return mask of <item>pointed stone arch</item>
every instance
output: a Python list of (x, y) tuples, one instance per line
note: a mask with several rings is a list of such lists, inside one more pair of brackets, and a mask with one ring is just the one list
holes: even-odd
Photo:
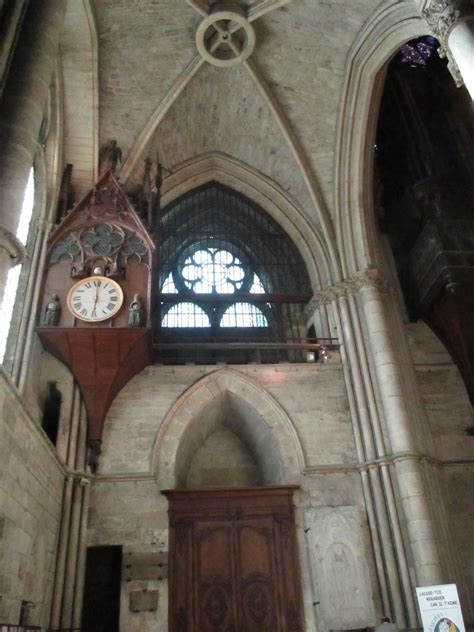
[[(265, 389), (235, 369), (223, 368), (201, 379), (189, 388), (174, 404), (163, 421), (155, 441), (153, 469), (159, 485), (164, 488), (178, 488), (184, 486), (187, 466), (194, 452), (220, 424), (230, 429), (246, 444), (259, 466), (263, 485), (291, 484), (298, 483), (305, 467), (303, 452), (297, 433), (287, 413)], [(237, 410), (238, 414), (231, 419), (225, 419), (228, 410)]]
[(175, 167), (173, 173), (164, 180), (162, 192), (162, 206), (165, 207), (179, 197), (208, 182), (215, 181), (243, 194), (264, 209), (288, 234), (299, 251), (306, 265), (313, 289), (316, 290), (331, 284), (331, 266), (327, 250), (317, 227), (309, 222), (305, 213), (286, 191), (272, 180), (249, 165), (220, 152), (209, 152), (186, 161)]
[(418, 12), (414, 0), (389, 0), (381, 5), (373, 14), (350, 49), (346, 63), (345, 78), (337, 127), (335, 169), (336, 236), (344, 277), (348, 277), (360, 270), (379, 266), (380, 260), (373, 205), (373, 148), (378, 118), (378, 113), (384, 82), (387, 63), (396, 51), (407, 41), (428, 33), (427, 25)]

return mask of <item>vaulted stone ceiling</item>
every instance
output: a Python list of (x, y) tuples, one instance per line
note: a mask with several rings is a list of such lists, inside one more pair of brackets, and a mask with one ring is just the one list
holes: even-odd
[[(306, 216), (325, 243), (334, 242), (333, 215), (333, 186), (337, 120), (348, 52), (368, 17), (380, 3), (376, 0), (240, 0), (232, 5), (249, 19), (255, 31), (255, 48), (248, 60), (228, 68), (217, 67), (202, 58), (196, 47), (196, 31), (208, 13), (220, 9), (220, 5), (202, 0), (81, 0), (90, 28), (92, 49), (96, 48), (88, 73), (93, 84), (95, 57), (98, 68), (97, 93), (90, 116), (98, 115), (95, 144), (101, 145), (115, 138), (123, 150), (124, 161), (120, 175), (130, 191), (140, 182), (145, 157), (155, 158), (158, 148), (162, 164), (174, 170), (185, 161), (206, 153), (217, 152), (237, 159), (281, 186)], [(68, 65), (63, 63), (63, 71), (71, 73), (64, 89), (70, 91), (69, 104), (80, 97), (72, 90), (74, 75), (84, 80), (84, 68), (72, 68), (77, 50), (77, 36), (74, 32), (79, 0), (70, 0), (71, 8), (61, 48)], [(76, 162), (74, 151), (82, 142), (72, 142), (66, 150), (65, 162)], [(73, 122), (65, 120), (65, 129), (73, 127), (69, 135), (75, 138), (81, 136)], [(85, 181), (76, 183), (77, 190), (84, 193)], [(88, 135), (95, 125), (88, 124)], [(96, 23), (91, 26), (90, 13)], [(90, 140), (87, 148), (96, 146)]]

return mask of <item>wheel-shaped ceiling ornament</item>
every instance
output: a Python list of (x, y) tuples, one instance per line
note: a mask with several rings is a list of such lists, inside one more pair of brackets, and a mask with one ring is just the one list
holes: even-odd
[(220, 67), (230, 67), (238, 65), (251, 55), (255, 47), (256, 38), (254, 29), (243, 13), (236, 10), (216, 10), (206, 16), (199, 26), (196, 33), (196, 43), (198, 51), (205, 60), (211, 64)]

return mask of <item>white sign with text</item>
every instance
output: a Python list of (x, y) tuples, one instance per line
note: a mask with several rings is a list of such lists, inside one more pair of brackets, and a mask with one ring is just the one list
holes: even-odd
[(447, 584), (438, 586), (416, 587), (417, 596), (423, 624), (424, 632), (465, 632), (465, 628), (458, 594), (456, 584)]

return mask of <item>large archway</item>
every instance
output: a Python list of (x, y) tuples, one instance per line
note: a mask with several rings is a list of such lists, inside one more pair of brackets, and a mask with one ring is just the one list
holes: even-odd
[(370, 267), (383, 267), (374, 215), (373, 190), (373, 153), (378, 111), (383, 88), (387, 62), (404, 43), (428, 32), (427, 26), (418, 13), (415, 4), (410, 0), (395, 2), (391, 0), (380, 7), (371, 17), (350, 50), (347, 58), (345, 80), (338, 123), (337, 146), (335, 162), (335, 211), (336, 235), (344, 277), (348, 277)]

